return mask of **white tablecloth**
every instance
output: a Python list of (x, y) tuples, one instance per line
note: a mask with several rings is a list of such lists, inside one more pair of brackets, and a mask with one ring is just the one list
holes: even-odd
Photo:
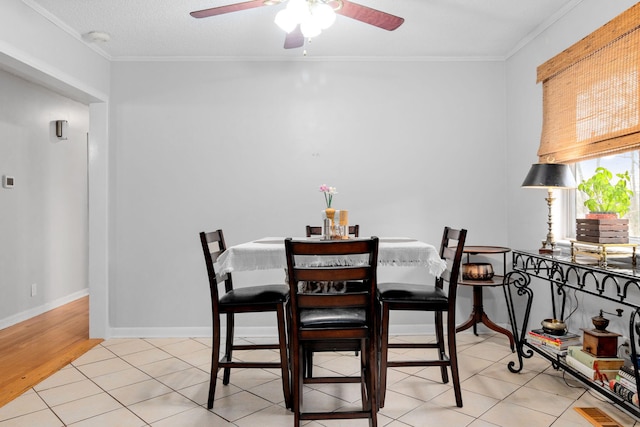
[[(215, 266), (217, 273), (222, 274), (235, 271), (246, 271), (276, 269), (286, 269), (286, 257), (283, 237), (267, 237), (261, 239), (230, 247), (220, 256)], [(380, 266), (426, 267), (433, 276), (438, 276), (446, 269), (446, 264), (440, 257), (435, 247), (429, 244), (410, 238), (400, 237), (396, 238), (379, 238), (378, 261)]]

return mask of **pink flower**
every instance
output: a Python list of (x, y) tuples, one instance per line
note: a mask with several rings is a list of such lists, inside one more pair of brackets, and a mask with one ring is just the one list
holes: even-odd
[(327, 203), (327, 208), (331, 208), (332, 199), (334, 194), (337, 194), (337, 191), (335, 187), (330, 187), (323, 183), (320, 187), (319, 191), (324, 193), (325, 199), (326, 205)]

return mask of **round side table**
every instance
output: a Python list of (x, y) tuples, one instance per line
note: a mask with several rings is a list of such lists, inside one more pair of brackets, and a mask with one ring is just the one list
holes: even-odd
[[(513, 335), (510, 331), (496, 324), (490, 320), (483, 307), (483, 291), (484, 287), (504, 286), (508, 284), (504, 282), (504, 275), (495, 275), (489, 280), (476, 280), (462, 279), (458, 281), (458, 285), (473, 286), (473, 306), (471, 314), (467, 320), (456, 328), (456, 333), (465, 330), (473, 326), (473, 332), (477, 336), (477, 324), (482, 323), (490, 329), (505, 335), (509, 338), (510, 346), (513, 353), (515, 350), (515, 343)], [(467, 256), (468, 263), (470, 255), (476, 255), (480, 254), (487, 255), (503, 255), (503, 274), (506, 267), (506, 254), (512, 250), (510, 248), (494, 246), (465, 246), (463, 251)]]

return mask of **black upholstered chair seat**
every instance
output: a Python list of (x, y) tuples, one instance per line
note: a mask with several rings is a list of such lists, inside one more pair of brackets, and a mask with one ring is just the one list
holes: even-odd
[(306, 309), (300, 310), (300, 326), (303, 328), (324, 328), (329, 327), (333, 328), (348, 327), (365, 327), (367, 324), (366, 314), (364, 309), (359, 309), (338, 308), (334, 309)]
[(403, 283), (386, 283), (378, 285), (378, 294), (380, 299), (390, 303), (413, 303), (418, 304), (423, 307), (427, 305), (436, 307), (439, 306), (446, 310), (448, 306), (448, 299), (443, 289), (438, 288), (432, 285), (413, 284)]
[(226, 293), (220, 297), (219, 302), (221, 306), (238, 305), (260, 305), (270, 303), (281, 303), (287, 300), (289, 295), (289, 289), (287, 285), (263, 285), (253, 286), (246, 288), (238, 288)]

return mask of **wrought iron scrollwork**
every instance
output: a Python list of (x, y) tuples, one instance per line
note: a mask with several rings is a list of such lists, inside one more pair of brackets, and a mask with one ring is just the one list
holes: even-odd
[[(530, 276), (526, 273), (514, 270), (506, 274), (504, 279), (507, 286), (503, 286), (510, 321), (513, 335), (516, 341), (516, 352), (518, 359), (518, 367), (516, 368), (516, 362), (511, 360), (508, 364), (508, 368), (511, 372), (516, 373), (521, 371), (523, 367), (523, 357), (528, 358), (533, 357), (533, 352), (529, 349), (524, 349), (522, 343), (524, 342), (533, 298), (533, 292), (529, 286), (530, 282)], [(519, 297), (524, 298), (525, 306), (522, 322), (522, 330), (518, 329), (518, 319), (513, 296), (514, 292)]]
[(568, 289), (573, 289), (615, 302), (621, 303), (633, 307), (640, 307), (640, 305), (628, 300), (629, 290), (634, 288), (640, 292), (640, 278), (634, 270), (619, 270), (588, 265), (577, 264), (567, 259), (555, 258), (542, 254), (536, 254), (523, 251), (513, 251), (513, 269), (518, 271), (525, 272), (531, 276), (543, 279), (553, 284), (552, 293), (562, 298)]
[[(532, 276), (549, 282), (554, 317), (563, 320), (568, 291), (573, 290), (622, 305), (630, 308), (629, 329), (631, 360), (638, 364), (638, 356), (636, 348), (640, 343), (640, 308), (637, 295), (640, 295), (640, 277), (635, 269), (626, 267), (614, 268), (579, 264), (568, 259), (530, 252), (514, 250), (512, 254), (512, 271), (505, 276), (507, 286), (504, 286), (510, 320), (515, 339), (518, 356), (518, 362), (510, 361), (507, 368), (515, 374), (523, 369), (523, 358), (530, 358), (537, 352), (547, 359), (555, 369), (564, 369), (570, 372), (575, 372), (563, 362), (563, 358), (540, 350), (527, 341), (528, 325), (533, 296), (533, 291), (530, 286)], [(628, 411), (640, 417), (640, 410), (615, 394), (599, 388), (594, 389), (617, 403), (627, 407)], [(514, 301), (516, 297), (524, 297), (524, 312), (516, 313)], [(636, 369), (635, 374), (640, 394), (640, 375)], [(590, 380), (577, 376), (586, 386), (591, 384)], [(556, 298), (560, 301), (560, 310), (556, 314)]]
[[(636, 308), (632, 313), (630, 317), (629, 330), (630, 347), (631, 358), (632, 362), (636, 368), (634, 371), (635, 373), (636, 386), (640, 389), (640, 375), (638, 371), (638, 355), (636, 349), (636, 333), (640, 336), (640, 320), (636, 320), (636, 318), (640, 312), (640, 308)], [(636, 392), (640, 392), (640, 390), (636, 390)]]

